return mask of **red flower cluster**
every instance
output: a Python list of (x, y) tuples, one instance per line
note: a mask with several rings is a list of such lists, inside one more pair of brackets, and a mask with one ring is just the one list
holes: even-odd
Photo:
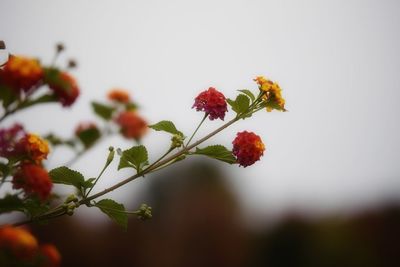
[(36, 238), (28, 231), (23, 228), (18, 228), (10, 226), (6, 226), (0, 229), (0, 257), (1, 263), (5, 263), (8, 267), (8, 262), (12, 266), (25, 266), (56, 267), (60, 266), (61, 258), (60, 254), (55, 246), (51, 244), (44, 244), (39, 246)]
[(9, 60), (5, 65), (3, 69), (0, 69), (0, 83), (3, 83), (11, 87), (17, 94), (20, 90), (27, 91), (37, 84), (43, 77), (43, 70), (38, 61), (34, 59), (17, 56), (10, 56)]
[(194, 108), (195, 107), (197, 111), (202, 111), (206, 112), (209, 116), (210, 120), (213, 120), (219, 118), (224, 121), (225, 114), (227, 111), (227, 105), (225, 97), (223, 94), (211, 86), (208, 90), (204, 91), (198, 95), (195, 99), (195, 104), (191, 107)]
[(147, 122), (140, 117), (136, 112), (132, 111), (124, 111), (119, 114), (115, 121), (121, 128), (121, 133), (127, 138), (132, 138), (138, 140), (147, 132)]
[(0, 156), (8, 158), (17, 156), (21, 154), (23, 150), (23, 148), (20, 144), (20, 140), (27, 134), (24, 130), (22, 125), (18, 124), (15, 124), (9, 128), (6, 128), (0, 129)]
[(14, 175), (12, 181), (14, 189), (18, 189), (22, 188), (25, 191), (26, 195), (34, 195), (39, 197), (42, 201), (47, 199), (49, 196), (53, 185), (49, 175), (45, 169), (40, 166), (34, 164), (28, 163), (23, 163), (18, 170)]
[(242, 131), (244, 132), (239, 132), (233, 142), (233, 153), (236, 157), (238, 162), (240, 166), (246, 167), (251, 165), (258, 161), (263, 154), (265, 147), (262, 142), (260, 137), (252, 132)]
[(79, 95), (80, 93), (76, 80), (66, 72), (57, 72), (56, 74), (57, 76), (49, 81), (48, 80), (48, 84), (50, 88), (55, 94), (58, 98), (61, 103), (64, 107), (69, 106), (71, 106), (75, 101)]

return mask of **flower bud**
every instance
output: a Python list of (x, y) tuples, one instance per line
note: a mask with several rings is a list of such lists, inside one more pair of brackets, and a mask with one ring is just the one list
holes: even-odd
[(151, 219), (152, 217), (152, 208), (146, 204), (141, 204), (140, 208), (139, 209), (137, 214), (138, 218), (142, 220)]
[(107, 165), (111, 163), (114, 157), (115, 153), (115, 151), (113, 147), (111, 145), (109, 148), (109, 153), (106, 164), (107, 164)]
[(180, 135), (176, 134), (174, 134), (171, 139), (171, 148), (177, 148), (182, 146), (183, 145), (184, 137)]

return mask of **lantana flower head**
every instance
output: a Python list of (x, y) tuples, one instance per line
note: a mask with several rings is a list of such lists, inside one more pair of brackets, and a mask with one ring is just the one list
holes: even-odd
[(20, 90), (27, 91), (37, 84), (43, 77), (43, 70), (39, 62), (35, 59), (12, 55), (9, 59), (4, 68), (0, 70), (0, 83), (3, 83), (9, 86), (18, 93)]
[(80, 93), (78, 85), (75, 79), (69, 74), (65, 72), (60, 72), (57, 70), (51, 69), (49, 71), (52, 75), (50, 80), (47, 81), (50, 88), (58, 98), (61, 103), (64, 107), (71, 106), (76, 100)]
[(20, 144), (20, 141), (26, 134), (22, 125), (16, 123), (12, 126), (10, 128), (6, 128), (0, 129), (0, 156), (8, 158), (17, 156), (23, 153), (23, 148)]
[(148, 123), (135, 112), (133, 111), (124, 111), (119, 114), (115, 120), (115, 121), (121, 128), (121, 132), (124, 137), (128, 138), (132, 138), (138, 140), (147, 132)]
[(43, 267), (56, 267), (60, 266), (61, 260), (61, 256), (57, 248), (52, 244), (42, 244), (39, 249), (39, 253), (40, 259), (42, 263), (40, 266)]
[(109, 92), (107, 96), (109, 100), (121, 103), (125, 103), (125, 104), (130, 102), (130, 96), (128, 92), (124, 90), (116, 88), (114, 88)]
[(227, 111), (227, 105), (225, 96), (214, 88), (210, 87), (209, 89), (202, 92), (195, 98), (195, 102), (191, 108), (196, 108), (197, 111), (202, 111), (206, 112), (209, 116), (210, 120), (218, 119), (224, 120), (225, 114)]
[(40, 166), (34, 164), (28, 163), (24, 163), (14, 175), (12, 181), (14, 189), (21, 189), (21, 188), (25, 191), (26, 195), (31, 195), (38, 196), (42, 201), (46, 200), (49, 196), (53, 185), (49, 175), (45, 169)]
[(30, 133), (25, 135), (27, 136), (22, 138), (20, 142), (24, 149), (27, 154), (27, 157), (39, 164), (42, 160), (46, 159), (49, 152), (49, 146), (46, 140), (40, 138), (38, 135)]
[(10, 252), (14, 256), (18, 258), (25, 259), (30, 259), (34, 256), (36, 252), (38, 247), (38, 243), (35, 237), (28, 231), (23, 228), (19, 228), (11, 226), (6, 226), (1, 228), (0, 229), (0, 250)]
[(272, 109), (281, 110), (281, 111), (285, 111), (285, 100), (282, 96), (281, 89), (279, 85), (278, 84), (271, 81), (262, 76), (258, 76), (253, 80), (256, 81), (259, 86), (260, 90), (264, 91), (263, 100), (267, 102), (267, 106), (266, 108), (268, 112), (272, 111)]
[(233, 149), (232, 151), (238, 162), (240, 166), (246, 167), (251, 165), (258, 161), (263, 154), (265, 147), (260, 137), (252, 132), (242, 131), (244, 132), (239, 132), (233, 142)]

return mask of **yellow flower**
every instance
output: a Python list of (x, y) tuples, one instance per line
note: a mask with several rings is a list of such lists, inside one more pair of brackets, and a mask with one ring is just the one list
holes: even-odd
[(37, 162), (41, 162), (44, 159), (46, 159), (49, 152), (49, 147), (47, 141), (46, 141), (42, 139), (37, 135), (29, 133), (25, 138), (25, 145), (27, 152), (28, 150), (29, 155), (33, 160)]
[(282, 97), (281, 90), (280, 86), (278, 84), (271, 81), (262, 76), (258, 76), (253, 80), (256, 81), (259, 86), (260, 90), (265, 92), (263, 96), (263, 99), (266, 103), (266, 108), (268, 112), (272, 111), (274, 109), (278, 110), (285, 111), (284, 104), (285, 106), (285, 99)]

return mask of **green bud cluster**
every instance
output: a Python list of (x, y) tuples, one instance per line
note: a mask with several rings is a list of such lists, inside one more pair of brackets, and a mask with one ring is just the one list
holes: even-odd
[(182, 146), (183, 145), (184, 137), (180, 135), (176, 134), (174, 134), (171, 139), (171, 148), (177, 148)]
[(141, 204), (141, 205), (138, 211), (137, 210), (137, 215), (139, 219), (144, 220), (151, 219), (152, 217), (152, 208), (146, 204)]

